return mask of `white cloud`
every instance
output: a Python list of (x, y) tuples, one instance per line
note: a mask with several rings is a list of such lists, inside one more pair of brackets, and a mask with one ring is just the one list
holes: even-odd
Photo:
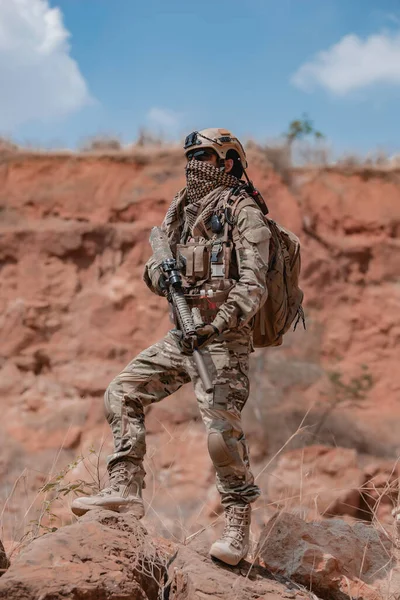
[(293, 76), (291, 80), (294, 85), (307, 91), (312, 91), (315, 87), (319, 86), (337, 95), (343, 96), (353, 91), (375, 84), (387, 84), (400, 85), (400, 32), (396, 34), (384, 33), (372, 35), (364, 40), (353, 34), (347, 35), (329, 49), (318, 53), (313, 60), (302, 65)]
[(400, 18), (398, 14), (394, 13), (388, 13), (385, 15), (387, 20), (391, 21), (393, 23), (398, 26), (400, 25)]
[(62, 13), (58, 8), (50, 8), (48, 0), (0, 0), (0, 129), (10, 131), (25, 122), (33, 120), (46, 120), (65, 115), (77, 110), (91, 101), (87, 86), (77, 64), (70, 56), (68, 43), (69, 33), (64, 27)]
[(152, 126), (159, 128), (168, 132), (175, 132), (178, 128), (180, 124), (180, 115), (176, 112), (170, 109), (154, 107), (149, 110), (147, 115), (147, 119)]

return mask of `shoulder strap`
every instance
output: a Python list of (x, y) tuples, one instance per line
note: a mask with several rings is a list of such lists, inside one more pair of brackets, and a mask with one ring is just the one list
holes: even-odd
[(287, 271), (291, 278), (291, 273), (290, 256), (286, 246), (282, 240), (277, 224), (272, 219), (268, 219), (268, 223), (272, 232), (280, 247), (284, 260)]
[(232, 214), (233, 218), (236, 214), (236, 213), (239, 208), (241, 209), (249, 206), (258, 208), (260, 210), (255, 201), (249, 197), (245, 196), (239, 196), (232, 207)]
[(240, 194), (232, 200), (234, 201), (228, 204), (229, 209), (230, 207), (230, 211), (232, 238), (234, 243), (240, 245), (239, 235), (237, 230), (236, 223), (237, 221), (236, 216), (239, 210), (246, 207), (254, 207), (261, 211), (260, 207), (257, 205), (256, 201), (247, 195), (238, 193)]
[(261, 207), (258, 204), (255, 199), (248, 195), (242, 186), (238, 189), (228, 198), (228, 205), (231, 209), (232, 218), (234, 218), (238, 210), (247, 207), (254, 207), (258, 209), (262, 213)]
[(290, 256), (287, 248), (281, 237), (279, 229), (276, 223), (272, 219), (268, 219), (269, 226), (281, 250), (285, 265), (286, 275), (285, 279), (287, 292), (288, 302), (291, 307), (295, 303), (294, 289), (292, 275), (292, 271), (290, 261)]

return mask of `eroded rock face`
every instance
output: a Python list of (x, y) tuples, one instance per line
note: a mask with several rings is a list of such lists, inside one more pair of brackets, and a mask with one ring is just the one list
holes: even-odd
[[(2, 342), (0, 352), (0, 408), (3, 418), (0, 427), (0, 505), (24, 470), (23, 491), (18, 484), (6, 510), (4, 539), (20, 539), (44, 500), (36, 491), (46, 483), (49, 473), (59, 473), (80, 454), (88, 456), (105, 436), (101, 465), (113, 448), (104, 414), (102, 397), (107, 385), (138, 352), (164, 335), (170, 326), (166, 303), (149, 292), (142, 281), (143, 266), (150, 253), (148, 238), (151, 226), (161, 223), (173, 195), (185, 182), (182, 150), (164, 149), (141, 155), (58, 155), (15, 152), (0, 156), (0, 326)], [(336, 393), (323, 373), (333, 368), (343, 374), (344, 382), (360, 375), (360, 365), (367, 365), (374, 383), (361, 408), (350, 405), (332, 412), (314, 442), (353, 448), (364, 454), (397, 457), (400, 377), (397, 353), (400, 338), (398, 268), (400, 256), (400, 189), (397, 173), (341, 173), (338, 169), (304, 170), (296, 175), (296, 190), (289, 189), (271, 169), (262, 151), (249, 152), (250, 175), (268, 201), (272, 217), (300, 235), (302, 246), (302, 279), (308, 323), (307, 331), (288, 332), (281, 348), (263, 349), (251, 356), (251, 396), (244, 410), (245, 429), (250, 442), (254, 472), (288, 440), (312, 405), (307, 424), (311, 435)], [(209, 524), (209, 517), (203, 519), (202, 506), (213, 489), (214, 477), (192, 388), (185, 386), (176, 397), (151, 407), (148, 417), (148, 498), (171, 536)], [(347, 503), (355, 511), (353, 494), (336, 499), (340, 514)], [(333, 476), (325, 477), (331, 495)], [(20, 528), (10, 528), (10, 514)], [(326, 496), (319, 494), (322, 511)], [(350, 459), (346, 467), (355, 474)], [(337, 488), (343, 484), (341, 473)]]
[(286, 452), (281, 458), (276, 468), (269, 479), (268, 492), (269, 501), (274, 503), (285, 510), (296, 509), (305, 511), (309, 517), (340, 515), (345, 515), (357, 516), (360, 506), (360, 488), (364, 482), (363, 471), (359, 468), (357, 454), (354, 450), (343, 448), (333, 448), (317, 445)]
[(400, 575), (396, 567), (393, 545), (390, 539), (371, 526), (359, 522), (352, 526), (341, 520), (335, 519), (319, 522), (307, 523), (298, 517), (287, 513), (280, 513), (271, 519), (260, 536), (258, 551), (262, 563), (273, 572), (281, 574), (310, 589), (321, 596), (339, 600), (354, 598), (361, 600), (384, 600), (398, 598), (400, 593)]

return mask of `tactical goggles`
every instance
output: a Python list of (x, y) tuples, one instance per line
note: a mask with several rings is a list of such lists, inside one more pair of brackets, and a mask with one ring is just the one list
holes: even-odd
[(200, 161), (208, 161), (214, 156), (218, 157), (217, 153), (210, 149), (199, 149), (197, 150), (193, 150), (187, 153), (186, 156), (188, 161), (189, 161), (193, 159)]

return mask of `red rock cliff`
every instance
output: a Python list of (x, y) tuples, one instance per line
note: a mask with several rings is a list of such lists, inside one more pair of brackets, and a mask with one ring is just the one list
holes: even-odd
[[(139, 351), (163, 335), (169, 326), (165, 303), (149, 293), (141, 279), (144, 264), (150, 252), (148, 237), (151, 226), (160, 223), (174, 192), (184, 184), (183, 160), (177, 150), (163, 150), (133, 155), (3, 154), (0, 160), (0, 325), (1, 329), (0, 378), (1, 435), (0, 494), (8, 512), (8, 538), (20, 527), (39, 485), (79, 453), (87, 453), (91, 444), (97, 449), (108, 430), (102, 414), (102, 395), (110, 379)], [(251, 175), (270, 205), (271, 216), (299, 234), (303, 245), (303, 284), (309, 329), (289, 334), (282, 348), (256, 352), (253, 361), (253, 390), (246, 414), (255, 463), (261, 470), (264, 459), (286, 441), (309, 408), (309, 425), (320, 423), (317, 441), (354, 447), (360, 451), (395, 458), (398, 448), (400, 374), (397, 351), (400, 340), (400, 174), (395, 171), (341, 172), (335, 169), (297, 171), (290, 191), (259, 152), (253, 151)], [(148, 431), (150, 495), (155, 512), (173, 520), (178, 513), (195, 515), (207, 499), (213, 498), (213, 476), (192, 392), (189, 388), (176, 397), (148, 411)], [(325, 409), (343, 389), (325, 376), (325, 371), (335, 371), (343, 382), (359, 381), (367, 371), (370, 384), (365, 395), (357, 402), (357, 388), (321, 422)], [(25, 492), (14, 498), (13, 485), (24, 480)], [(110, 449), (109, 436), (104, 443), (104, 453)]]

